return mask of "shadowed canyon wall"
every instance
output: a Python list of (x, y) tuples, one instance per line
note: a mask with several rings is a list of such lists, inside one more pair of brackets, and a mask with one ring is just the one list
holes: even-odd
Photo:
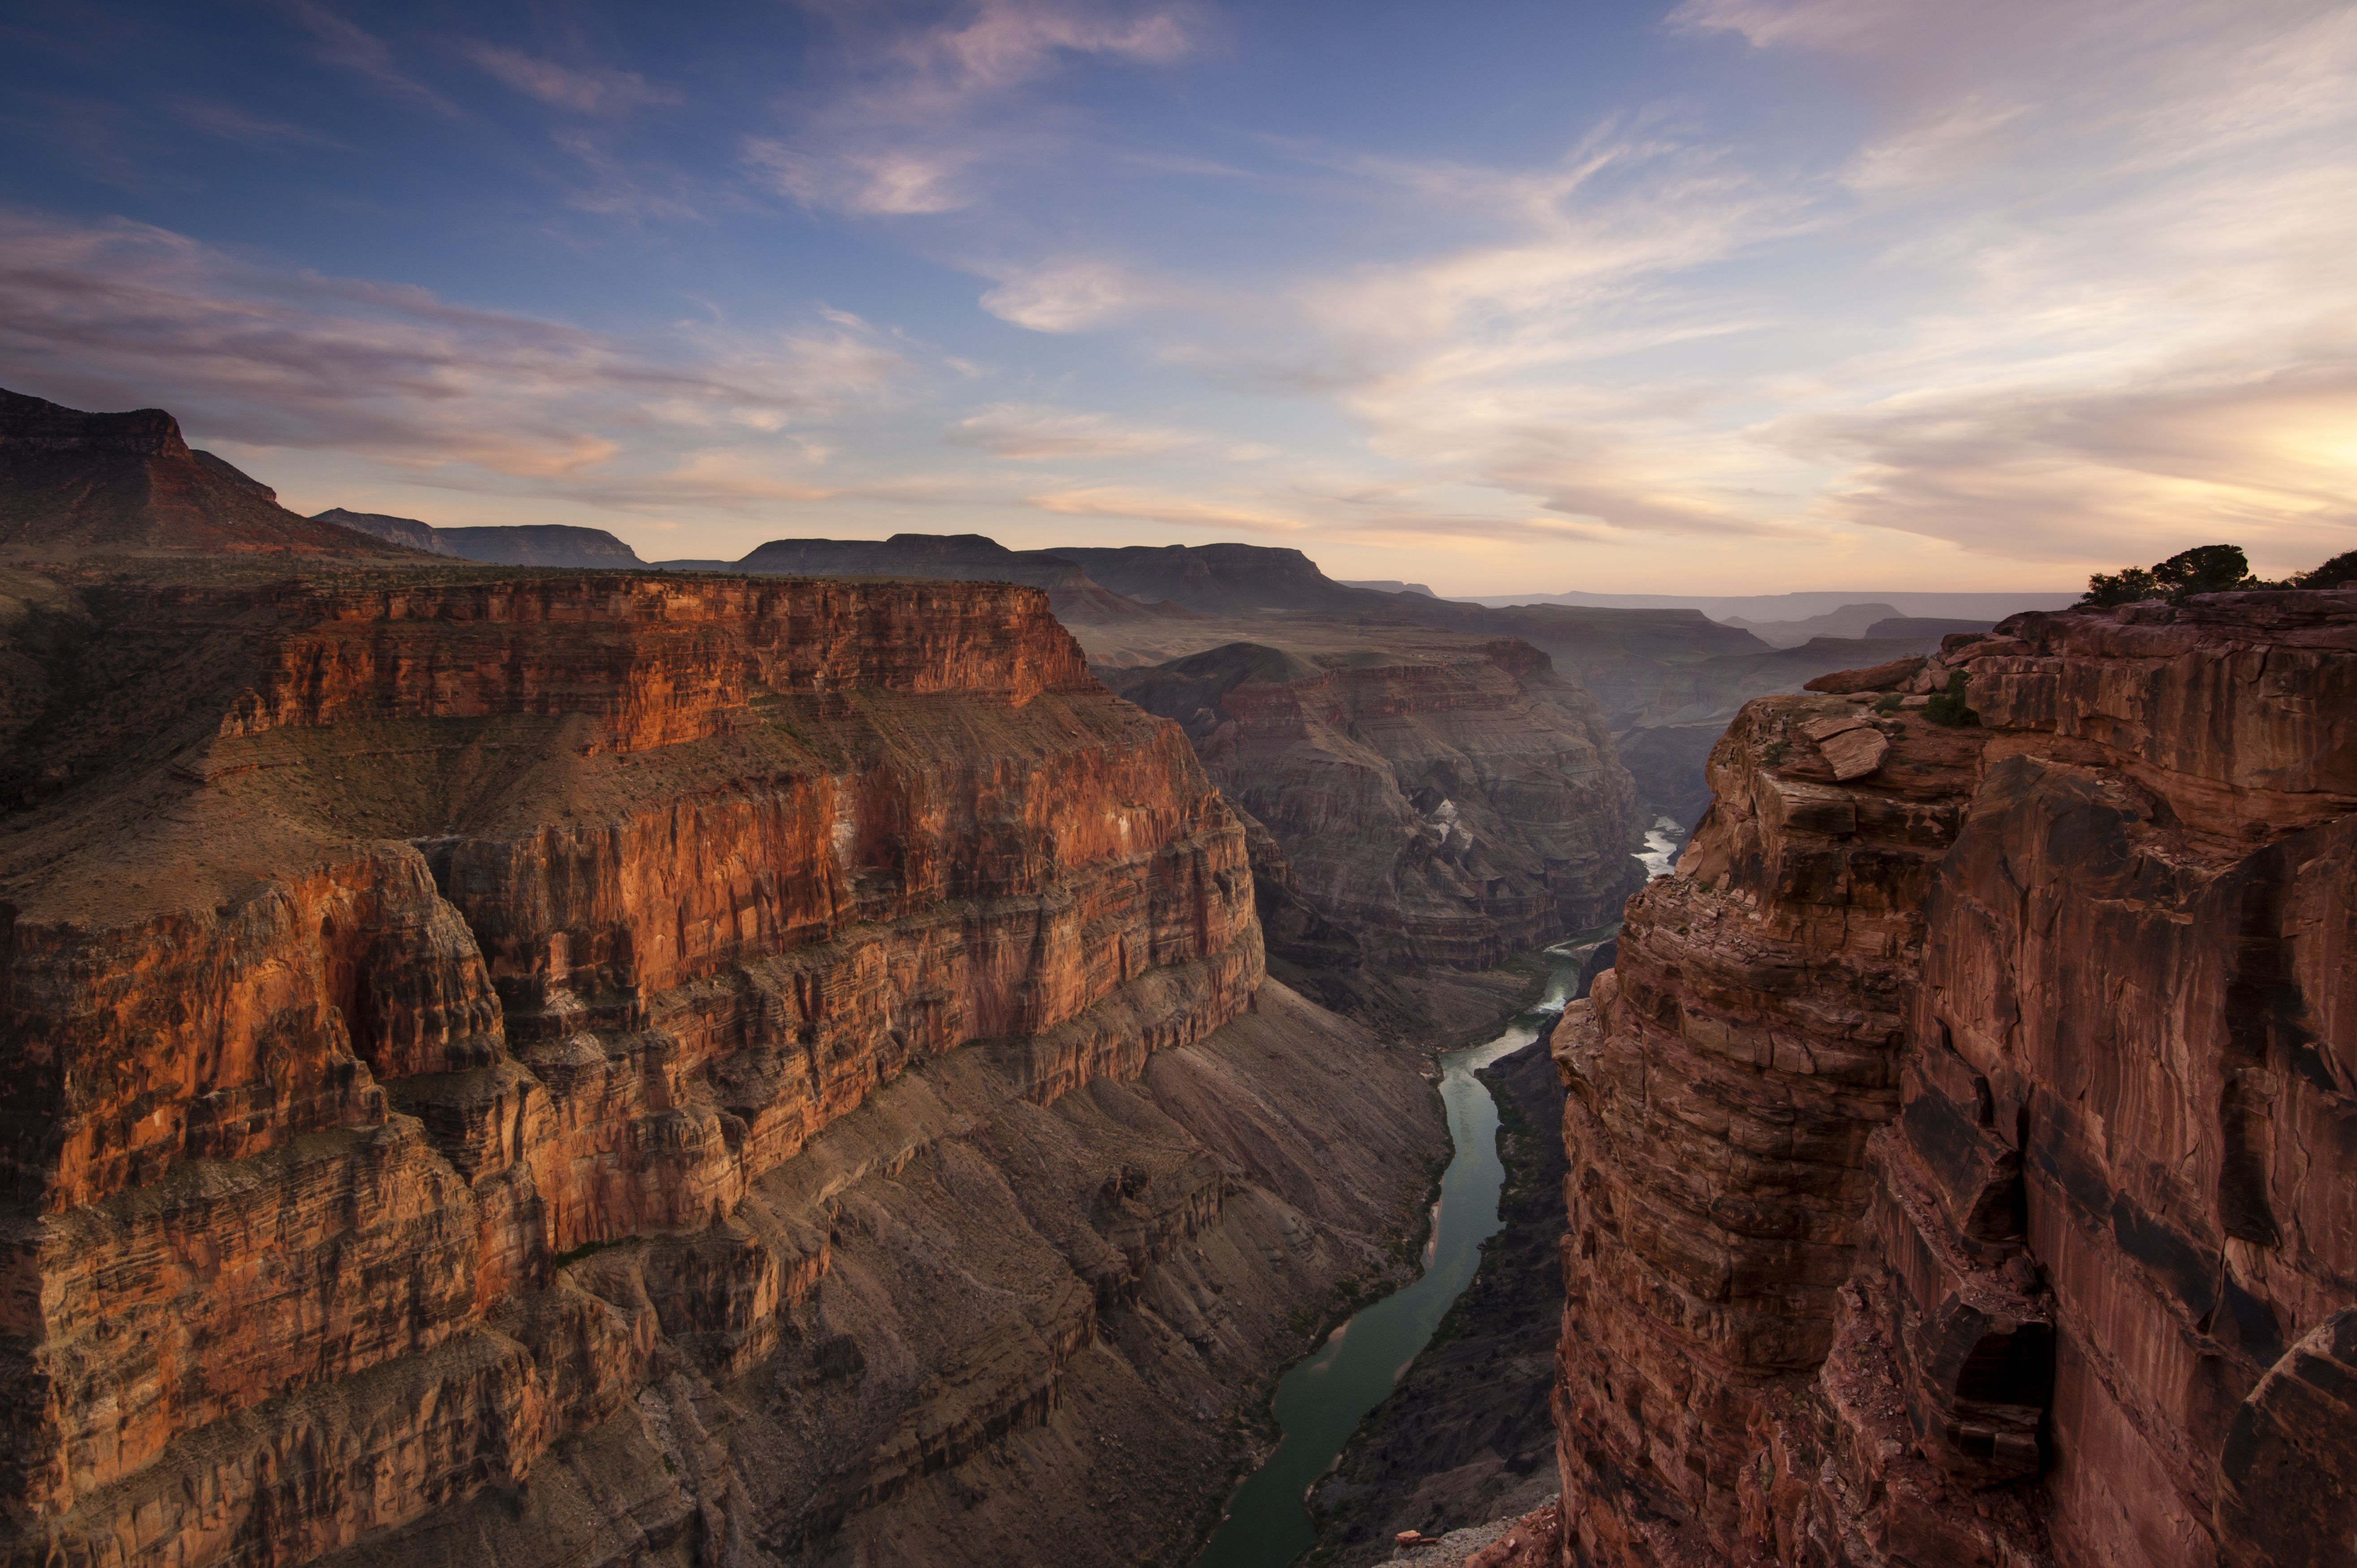
[(1343, 1006), (1392, 974), (1482, 968), (1612, 917), (1642, 871), (1630, 854), (1641, 837), (1633, 787), (1595, 704), (1527, 643), (1429, 633), (1331, 632), (1327, 645), (1297, 632), (1286, 646), (1239, 642), (1151, 668), (1106, 671), (1115, 689), (1148, 711), (1177, 720), (1225, 798), (1247, 815), (1269, 949), (1287, 978)]
[[(1752, 702), (1711, 757), (1715, 804), (1677, 869), (1631, 901), (1615, 966), (1559, 1023), (1552, 1046), (1567, 1086), (1566, 1304), (1555, 1396), (1566, 1562), (1585, 1564), (2283, 1565), (2357, 1560), (2357, 592), (2231, 594), (2116, 610), (2029, 614), (1824, 693)], [(1932, 724), (1929, 703), (1957, 672), (1978, 724)]]
[(344, 1550), (372, 1562), (817, 1562), (856, 1548), (977, 1562), (1039, 1548), (1044, 1518), (1102, 1508), (1105, 1530), (1062, 1541), (1056, 1561), (1125, 1563), (1140, 1543), (1181, 1542), (1237, 1452), (1234, 1402), (1304, 1342), (1299, 1320), (1344, 1277), (1380, 1273), (1439, 1132), (1415, 1063), (1265, 982), (1243, 834), (1176, 730), (1104, 693), (1037, 590), (993, 585), (433, 573), (174, 582), (96, 565), (17, 580), (9, 655), (39, 677), (10, 722), (0, 864), (0, 1365), (17, 1397), (0, 1427), (1, 1562), (290, 1565)]

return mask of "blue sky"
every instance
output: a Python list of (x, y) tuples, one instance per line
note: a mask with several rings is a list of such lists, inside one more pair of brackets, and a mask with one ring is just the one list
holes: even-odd
[(1338, 575), (1418, 579), (1452, 592), (2046, 587), (2222, 538), (2287, 571), (2357, 542), (2357, 7), (2269, 0), (1680, 0), (1674, 4), (715, 4), (702, 6), (92, 3), (0, 19), (0, 383), (87, 408), (159, 404), (307, 511), (339, 504), (456, 524), (561, 521), (609, 528), (651, 557), (735, 557), (767, 538), (983, 531), (1012, 544), (1250, 542), (1299, 545)]

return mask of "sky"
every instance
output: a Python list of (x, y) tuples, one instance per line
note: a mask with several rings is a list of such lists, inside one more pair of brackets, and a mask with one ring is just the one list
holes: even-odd
[(338, 505), (454, 525), (559, 521), (608, 529), (650, 558), (733, 559), (769, 539), (984, 532), (1012, 546), (1247, 542), (1300, 547), (1338, 577), (1417, 580), (1448, 593), (2061, 588), (2200, 542), (2237, 542), (2270, 574), (2357, 547), (2357, 5), (2276, 0), (1459, 0), (1459, 4), (1040, 0), (373, 5), (315, 0), (163, 5), (86, 0), (0, 14), (0, 385), (83, 408), (160, 407), (306, 513)]

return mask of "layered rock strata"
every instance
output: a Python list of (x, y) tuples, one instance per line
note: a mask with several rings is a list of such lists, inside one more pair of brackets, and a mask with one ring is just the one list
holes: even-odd
[[(1480, 969), (1610, 917), (1640, 872), (1630, 854), (1640, 837), (1632, 789), (1595, 706), (1526, 643), (1432, 638), (1300, 651), (1239, 643), (1146, 670), (1112, 671), (1116, 689), (1148, 710), (1178, 720), (1222, 793), (1268, 832), (1261, 878), (1297, 897), (1371, 966)], [(1321, 933), (1303, 930), (1305, 948)]]
[[(1566, 1562), (1585, 1564), (2285, 1564), (2342, 1560), (2357, 1550), (2357, 1446), (2347, 1392), (2357, 1336), (2357, 593), (2234, 594), (2120, 610), (2024, 615), (1823, 693), (1751, 703), (1712, 756), (1715, 804), (1677, 869), (1631, 901), (1615, 966), (1566, 1015), (1552, 1042), (1567, 1086), (1566, 1301), (1555, 1399)], [(1966, 724), (1927, 722), (1960, 674)]]
[[(587, 1475), (617, 1560), (704, 1560), (724, 1540), (782, 1561), (1056, 1410), (1061, 1370), (1104, 1338), (1103, 1314), (1149, 1294), (1188, 1239), (1220, 1230), (1253, 1252), (1272, 1302), (1342, 1269), (1337, 1223), (1373, 1230), (1379, 1200), (1318, 1215), (1318, 1199), (1219, 1151), (1277, 1114), (1248, 1085), (1192, 1094), (1208, 1133), (1105, 1094), (1252, 1007), (1263, 978), (1243, 834), (1176, 731), (1104, 693), (1037, 591), (999, 585), (487, 575), (172, 587), (59, 578), (67, 636), (11, 648), (44, 673), (43, 705), (16, 727), (30, 788), (0, 842), (0, 1363), (17, 1391), (0, 1444), (8, 1563), (296, 1564), (494, 1492), (523, 1509), (552, 1466)], [(866, 1425), (826, 1428), (798, 1401), (869, 1351), (824, 1328), (827, 1282), (880, 1301), (893, 1282), (843, 1280), (847, 1204), (904, 1256), (896, 1218), (847, 1197), (927, 1152), (950, 1189), (988, 1164), (1037, 1166), (967, 1238), (958, 1265), (998, 1277), (1006, 1322), (966, 1336), (942, 1323), (863, 1391)], [(909, 1071), (981, 1041), (992, 1077), (890, 1154), (818, 1153), (818, 1141)], [(788, 1421), (834, 1434), (756, 1487), (671, 1483), (716, 1440), (685, 1376)], [(1372, 1062), (1403, 1147), (1369, 1154), (1372, 1191), (1416, 1169), (1431, 1133), (1412, 1070)], [(1026, 1151), (1043, 1114), (1113, 1122), (1064, 1133), (1063, 1162)], [(1232, 1336), (1254, 1356), (1277, 1355), (1275, 1307)], [(986, 1257), (996, 1219), (1022, 1211), (1036, 1239)], [(612, 1463), (564, 1460), (576, 1442)]]

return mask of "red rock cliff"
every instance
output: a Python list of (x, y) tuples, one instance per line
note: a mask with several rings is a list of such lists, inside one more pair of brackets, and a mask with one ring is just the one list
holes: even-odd
[[(8, 821), (0, 859), (0, 1366), (16, 1396), (0, 1429), (5, 1563), (296, 1563), (526, 1477), (556, 1439), (595, 1427), (687, 1358), (718, 1375), (753, 1364), (831, 1263), (823, 1209), (760, 1184), (910, 1064), (985, 1039), (1023, 1098), (1041, 1106), (1204, 1035), (1246, 1008), (1263, 974), (1242, 832), (1175, 730), (1103, 693), (1037, 591), (996, 585), (477, 578), (262, 589), (85, 587), (81, 641), (59, 644), (46, 713), (20, 727), (29, 810)], [(638, 1236), (603, 1296), (568, 1283), (567, 1258)]]
[[(1566, 1305), (1556, 1387), (1566, 1562), (1587, 1564), (2295, 1564), (2357, 1557), (2357, 593), (2229, 594), (2169, 607), (2029, 615), (1829, 693), (1753, 702), (1713, 755), (1714, 807), (1678, 869), (1631, 901), (1616, 968), (1559, 1025), (1552, 1044), (1568, 1087)], [(1928, 724), (1924, 704), (1959, 671), (1977, 725)]]

